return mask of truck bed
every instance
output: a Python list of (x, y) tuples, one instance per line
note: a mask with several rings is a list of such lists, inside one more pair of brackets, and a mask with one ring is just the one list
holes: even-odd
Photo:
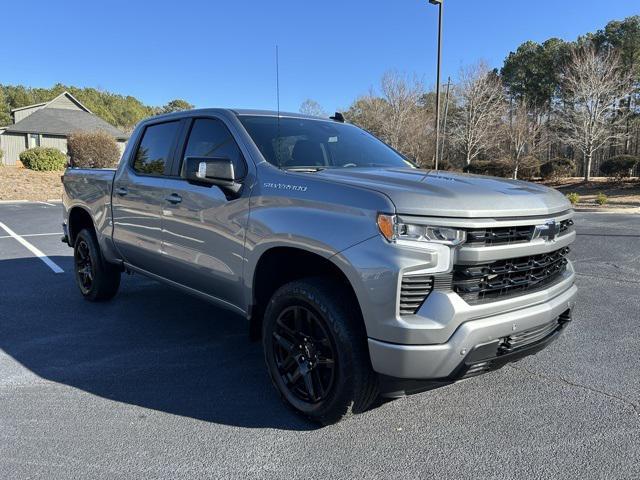
[(110, 200), (113, 181), (116, 169), (87, 169), (71, 168), (66, 170), (64, 177), (64, 189), (67, 196), (75, 201), (93, 205), (97, 203), (110, 204)]
[(111, 237), (112, 225), (111, 197), (113, 182), (116, 171), (115, 169), (91, 169), (69, 168), (64, 172), (63, 183), (63, 204), (67, 211), (76, 206), (82, 207), (93, 218), (97, 236), (101, 240), (104, 235)]

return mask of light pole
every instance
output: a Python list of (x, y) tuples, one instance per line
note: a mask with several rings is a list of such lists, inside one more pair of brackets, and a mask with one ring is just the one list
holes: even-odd
[(438, 37), (437, 70), (436, 93), (435, 123), (436, 127), (435, 162), (435, 170), (438, 170), (439, 162), (439, 149), (440, 123), (439, 117), (440, 111), (440, 94), (441, 72), (441, 50), (442, 28), (443, 4), (443, 0), (428, 0), (432, 5), (437, 5), (439, 10), (438, 17)]

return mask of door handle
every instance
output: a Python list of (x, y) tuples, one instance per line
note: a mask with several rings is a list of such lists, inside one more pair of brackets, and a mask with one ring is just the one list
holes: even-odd
[(128, 191), (129, 190), (125, 187), (118, 187), (116, 190), (116, 194), (120, 196), (124, 196), (127, 195)]
[(174, 193), (170, 195), (166, 197), (165, 196), (165, 200), (175, 205), (176, 204), (180, 203), (182, 201), (182, 197), (179, 195)]

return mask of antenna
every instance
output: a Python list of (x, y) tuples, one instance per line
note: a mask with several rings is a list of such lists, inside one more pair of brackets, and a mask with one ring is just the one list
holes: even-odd
[(279, 50), (278, 45), (275, 46), (276, 64), (276, 90), (277, 102), (277, 106), (278, 120), (280, 116), (280, 102), (279, 81)]
[(278, 168), (281, 168), (281, 147), (280, 124), (280, 101), (279, 78), (279, 49), (277, 43), (275, 47), (276, 73), (276, 86), (277, 108), (277, 150), (276, 154), (277, 158)]

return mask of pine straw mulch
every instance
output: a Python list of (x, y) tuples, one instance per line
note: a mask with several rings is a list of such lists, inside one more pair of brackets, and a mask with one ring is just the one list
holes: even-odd
[[(580, 200), (577, 207), (590, 207), (608, 209), (621, 209), (628, 208), (635, 209), (640, 208), (640, 178), (634, 178), (617, 181), (608, 177), (594, 177), (586, 184), (582, 178), (573, 177), (552, 181), (544, 182), (545, 185), (555, 188), (565, 194), (576, 193), (580, 195)], [(597, 205), (596, 198), (599, 193), (604, 193), (608, 198), (608, 203), (603, 206)]]
[(64, 171), (46, 172), (39, 172), (33, 171), (23, 168), (8, 166), (0, 166), (0, 200), (34, 200), (38, 201), (57, 200), (61, 199), (62, 193), (62, 187), (61, 176)]

